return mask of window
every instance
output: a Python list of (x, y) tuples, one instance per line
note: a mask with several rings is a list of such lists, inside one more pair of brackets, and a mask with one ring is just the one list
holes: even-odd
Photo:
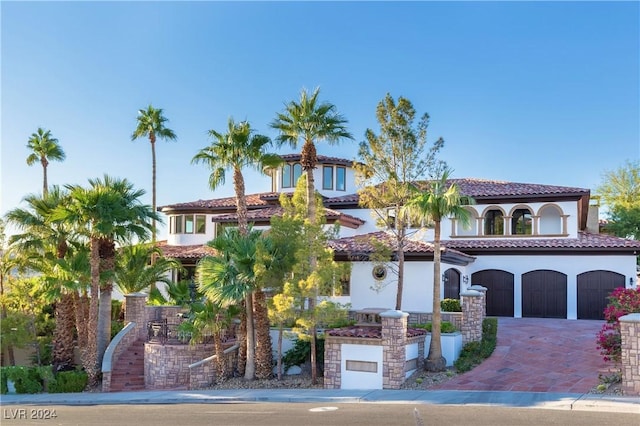
[(346, 189), (346, 168), (344, 167), (337, 167), (336, 170), (336, 190), (341, 191), (345, 191)]
[(502, 211), (498, 210), (490, 210), (485, 214), (484, 225), (484, 235), (504, 235), (504, 224), (503, 215)]
[(302, 174), (302, 169), (301, 164), (297, 163), (293, 165), (293, 179), (292, 186), (296, 186), (298, 181)]
[(532, 217), (531, 212), (527, 209), (516, 209), (512, 215), (511, 232), (514, 235), (528, 235), (532, 234)]
[(282, 188), (291, 188), (292, 186), (291, 165), (289, 164), (285, 164), (282, 168)]
[(329, 189), (329, 190), (333, 189), (333, 166), (323, 166), (323, 189)]
[(170, 217), (170, 234), (202, 234), (206, 233), (206, 215), (176, 215)]

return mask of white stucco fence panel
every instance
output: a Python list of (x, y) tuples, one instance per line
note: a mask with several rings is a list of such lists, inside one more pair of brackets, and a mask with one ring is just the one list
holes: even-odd
[[(383, 346), (344, 344), (341, 347), (341, 375), (342, 379), (341, 386), (342, 389), (383, 389), (382, 363), (383, 357)], [(347, 370), (347, 361), (361, 361), (377, 363), (377, 371), (373, 372), (351, 371)]]

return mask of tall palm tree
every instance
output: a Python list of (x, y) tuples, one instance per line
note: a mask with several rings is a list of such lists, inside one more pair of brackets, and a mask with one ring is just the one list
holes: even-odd
[[(215, 130), (209, 130), (209, 134), (213, 140), (211, 145), (200, 150), (192, 159), (192, 163), (205, 163), (211, 170), (209, 181), (209, 187), (214, 190), (225, 183), (226, 171), (231, 170), (233, 174), (233, 181), (236, 200), (239, 233), (243, 236), (248, 235), (247, 207), (246, 203), (244, 178), (242, 170), (246, 167), (250, 167), (262, 171), (276, 167), (282, 163), (281, 158), (277, 155), (264, 152), (272, 141), (266, 136), (254, 133), (248, 121), (235, 123), (233, 118), (229, 118), (226, 133), (222, 133)], [(245, 300), (246, 316), (246, 326), (247, 364), (245, 370), (245, 378), (253, 379), (255, 375), (255, 347), (268, 348), (270, 354), (270, 342), (269, 335), (259, 341), (255, 341), (253, 292), (248, 292)], [(256, 320), (262, 324), (266, 323), (268, 328), (268, 313), (265, 304), (259, 303)], [(258, 300), (262, 300), (263, 294), (257, 294)], [(256, 287), (254, 291), (261, 293), (260, 289)], [(259, 336), (265, 336), (263, 332)]]
[[(306, 195), (307, 217), (314, 225), (317, 221), (314, 178), (313, 173), (317, 163), (317, 154), (315, 142), (324, 140), (331, 144), (335, 144), (345, 139), (353, 139), (353, 136), (346, 129), (347, 120), (337, 112), (337, 108), (331, 103), (318, 101), (319, 87), (310, 94), (304, 88), (301, 93), (299, 102), (292, 101), (285, 106), (285, 112), (277, 114), (276, 119), (272, 121), (271, 127), (279, 131), (277, 141), (281, 144), (288, 144), (295, 148), (301, 139), (303, 143), (301, 154), (301, 165), (306, 177)], [(311, 364), (315, 365), (316, 328), (312, 326), (311, 333)], [(309, 260), (312, 270), (317, 267), (317, 259), (312, 255)], [(309, 309), (312, 310), (315, 306), (316, 300), (312, 298), (309, 302)], [(310, 241), (308, 245), (314, 245)], [(313, 379), (315, 384), (315, 375)]]
[(27, 147), (32, 151), (26, 159), (27, 165), (31, 166), (32, 165), (39, 161), (43, 168), (43, 195), (46, 195), (48, 190), (47, 169), (50, 161), (62, 161), (66, 158), (66, 154), (59, 144), (58, 139), (52, 137), (50, 130), (45, 130), (39, 127), (36, 132), (32, 134), (27, 143)]
[[(145, 109), (139, 109), (137, 119), (137, 126), (130, 138), (134, 141), (139, 138), (144, 137), (148, 138), (151, 146), (152, 158), (152, 208), (155, 213), (157, 208), (156, 195), (156, 160), (155, 143), (157, 138), (168, 140), (176, 140), (177, 137), (173, 130), (165, 127), (165, 123), (169, 120), (163, 115), (163, 109), (160, 108), (156, 109), (151, 104)], [(152, 242), (156, 242), (156, 220), (152, 218)]]
[(441, 336), (440, 282), (441, 272), (441, 220), (447, 217), (452, 217), (467, 225), (470, 220), (470, 213), (463, 206), (475, 203), (472, 198), (461, 195), (457, 185), (448, 181), (451, 170), (445, 167), (439, 179), (429, 182), (425, 191), (412, 198), (407, 205), (409, 211), (417, 220), (434, 223), (434, 239), (433, 243), (434, 257), (432, 324), (431, 339), (428, 356), (425, 362), (425, 366), (428, 371), (444, 371), (446, 367), (446, 361), (442, 355)]
[(160, 220), (158, 213), (152, 210), (150, 206), (142, 204), (139, 200), (144, 194), (144, 190), (135, 190), (130, 182), (125, 179), (112, 178), (105, 174), (104, 179), (90, 179), (88, 188), (77, 185), (67, 185), (70, 195), (70, 202), (56, 210), (54, 217), (56, 221), (77, 224), (79, 232), (83, 232), (89, 240), (90, 248), (91, 283), (91, 297), (89, 310), (87, 350), (92, 363), (88, 371), (92, 385), (97, 385), (102, 359), (110, 338), (111, 304), (115, 258), (115, 242), (128, 243), (135, 237), (143, 241), (149, 236), (152, 226), (148, 221), (153, 218)]
[(287, 104), (283, 113), (278, 113), (270, 126), (280, 132), (277, 140), (279, 144), (288, 144), (294, 148), (296, 148), (301, 139), (303, 143), (301, 154), (301, 165), (307, 176), (307, 213), (309, 220), (315, 222), (316, 216), (314, 199), (315, 189), (313, 172), (317, 165), (317, 155), (315, 142), (324, 140), (330, 144), (335, 144), (345, 139), (353, 139), (353, 136), (346, 129), (347, 120), (337, 112), (337, 108), (331, 103), (318, 101), (319, 87), (310, 94), (304, 88), (301, 93), (299, 102), (293, 101)]
[[(222, 306), (230, 306), (245, 301), (251, 301), (251, 295), (255, 288), (255, 275), (256, 245), (261, 233), (257, 231), (251, 231), (245, 235), (241, 234), (238, 229), (227, 228), (224, 233), (207, 244), (217, 251), (218, 255), (205, 257), (198, 263), (196, 275), (200, 289), (208, 299)], [(245, 379), (252, 381), (255, 377), (255, 345), (252, 327), (253, 321), (252, 302), (251, 309), (246, 308), (247, 336), (247, 364), (245, 368)]]
[(53, 186), (51, 191), (42, 196), (28, 195), (23, 199), (29, 207), (13, 209), (6, 214), (6, 219), (22, 232), (13, 235), (10, 240), (12, 250), (19, 250), (24, 258), (29, 259), (29, 265), (32, 269), (44, 274), (48, 289), (49, 300), (55, 302), (55, 311), (56, 327), (54, 333), (53, 364), (56, 369), (64, 369), (74, 365), (74, 342), (75, 326), (73, 304), (73, 294), (74, 290), (69, 287), (69, 283), (59, 276), (59, 263), (63, 262), (69, 250), (73, 238), (73, 230), (71, 225), (67, 223), (53, 223), (52, 216), (55, 209), (64, 204), (68, 198), (68, 194), (58, 186)]
[[(173, 270), (181, 268), (181, 263), (174, 259), (161, 257), (161, 251), (158, 247), (148, 244), (137, 244), (133, 245), (127, 245), (118, 250), (115, 268), (115, 282), (118, 288), (123, 294), (127, 294), (139, 292), (149, 288), (153, 283), (162, 282), (168, 285), (172, 282), (168, 273)], [(151, 264), (151, 257), (156, 256), (155, 262)]]

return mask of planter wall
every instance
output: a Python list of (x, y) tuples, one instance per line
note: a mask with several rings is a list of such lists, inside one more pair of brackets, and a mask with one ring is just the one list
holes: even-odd
[[(445, 333), (441, 334), (442, 355), (446, 360), (446, 365), (449, 367), (453, 366), (453, 363), (459, 358), (463, 345), (462, 333), (458, 332), (453, 333)], [(431, 333), (428, 333), (425, 338), (425, 358), (428, 357), (428, 353), (431, 340)]]

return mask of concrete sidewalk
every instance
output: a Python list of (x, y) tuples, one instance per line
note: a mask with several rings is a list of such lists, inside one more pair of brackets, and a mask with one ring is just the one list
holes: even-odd
[(245, 389), (241, 390), (161, 391), (148, 391), (101, 393), (44, 394), (22, 395), (2, 395), (0, 401), (1, 405), (80, 405), (135, 404), (226, 403), (284, 402), (289, 403), (396, 403), (446, 405), (470, 405), (591, 411), (633, 413), (640, 413), (640, 397), (629, 397), (572, 393), (497, 391), (459, 391), (445, 390), (427, 391), (405, 390), (335, 390), (313, 389)]

